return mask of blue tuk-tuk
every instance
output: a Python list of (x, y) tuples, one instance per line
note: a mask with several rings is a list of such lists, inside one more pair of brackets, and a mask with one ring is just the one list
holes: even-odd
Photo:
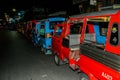
[(34, 45), (35, 46), (39, 46), (40, 34), (40, 22), (39, 21), (37, 22), (33, 25), (32, 34), (32, 41)]
[(57, 23), (61, 23), (65, 21), (66, 19), (62, 17), (52, 17), (50, 18), (44, 19), (39, 22), (41, 23), (40, 26), (41, 24), (40, 31), (40, 43), (41, 51), (45, 53), (46, 54), (51, 54), (51, 49), (52, 45), (51, 42), (52, 36), (54, 29), (54, 28)]

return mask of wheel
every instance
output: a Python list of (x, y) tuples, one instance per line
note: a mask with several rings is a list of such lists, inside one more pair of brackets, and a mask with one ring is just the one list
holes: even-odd
[(44, 55), (46, 52), (46, 48), (45, 50), (42, 46), (41, 51)]
[(59, 66), (63, 64), (63, 61), (59, 58), (57, 54), (55, 54), (54, 57), (55, 64)]
[(44, 51), (44, 49), (41, 45), (40, 47), (40, 51), (43, 55)]
[(86, 74), (82, 73), (80, 73), (80, 80), (89, 80), (89, 78)]

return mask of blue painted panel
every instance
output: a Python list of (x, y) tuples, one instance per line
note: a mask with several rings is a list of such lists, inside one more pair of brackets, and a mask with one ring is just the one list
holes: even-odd
[(41, 35), (40, 34), (40, 23), (39, 21), (36, 25), (37, 36)]
[[(50, 34), (54, 31), (54, 27), (53, 29), (50, 29), (50, 22), (52, 22), (56, 21), (54, 22), (59, 21), (63, 21), (64, 23), (65, 19), (66, 18), (57, 17), (55, 18), (49, 18), (41, 21), (43, 22), (39, 23), (42, 25), (45, 25), (45, 34)], [(52, 46), (52, 41), (51, 43), (52, 38), (51, 37), (47, 38), (43, 37), (40, 36), (40, 42), (42, 47), (46, 49), (46, 50), (51, 48)], [(60, 32), (61, 32), (61, 31), (60, 30)]]
[(33, 38), (32, 41), (35, 45), (36, 44), (37, 47), (39, 45), (38, 42), (40, 39), (39, 37), (40, 33), (39, 35), (40, 27), (40, 22), (37, 22), (35, 27), (36, 31), (36, 34), (33, 34)]
[(106, 42), (106, 37), (105, 36), (101, 36), (100, 34), (100, 30), (98, 25), (94, 25), (94, 30), (96, 34), (96, 42), (101, 44), (105, 44)]
[(50, 18), (47, 20), (52, 21), (65, 21), (65, 18), (57, 17), (53, 17), (55, 18)]

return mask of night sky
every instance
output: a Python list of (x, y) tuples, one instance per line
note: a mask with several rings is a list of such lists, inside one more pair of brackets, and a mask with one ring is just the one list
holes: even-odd
[(11, 13), (13, 8), (17, 9), (16, 10), (16, 11), (27, 10), (33, 8), (31, 7), (44, 8), (48, 8), (50, 12), (51, 10), (51, 12), (58, 11), (65, 11), (69, 9), (72, 9), (70, 8), (72, 4), (72, 0), (0, 0), (0, 17), (2, 13), (3, 15), (6, 11), (6, 13)]
[(65, 8), (63, 9), (65, 9), (69, 7), (72, 3), (72, 1), (71, 0), (67, 1), (69, 0), (0, 0), (0, 10), (9, 10), (13, 8), (15, 8), (19, 10), (30, 9), (28, 8), (35, 7), (41, 7), (45, 8), (43, 7), (49, 8), (56, 9), (54, 8), (59, 9)]

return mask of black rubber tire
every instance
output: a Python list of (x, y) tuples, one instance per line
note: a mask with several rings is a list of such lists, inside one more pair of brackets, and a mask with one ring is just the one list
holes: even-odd
[(80, 79), (78, 80), (90, 80), (88, 76), (84, 73), (80, 73)]
[(44, 48), (42, 47), (40, 47), (40, 51), (43, 55), (44, 53)]
[(63, 61), (59, 58), (57, 54), (54, 54), (54, 60), (55, 64), (59, 66), (63, 64)]

